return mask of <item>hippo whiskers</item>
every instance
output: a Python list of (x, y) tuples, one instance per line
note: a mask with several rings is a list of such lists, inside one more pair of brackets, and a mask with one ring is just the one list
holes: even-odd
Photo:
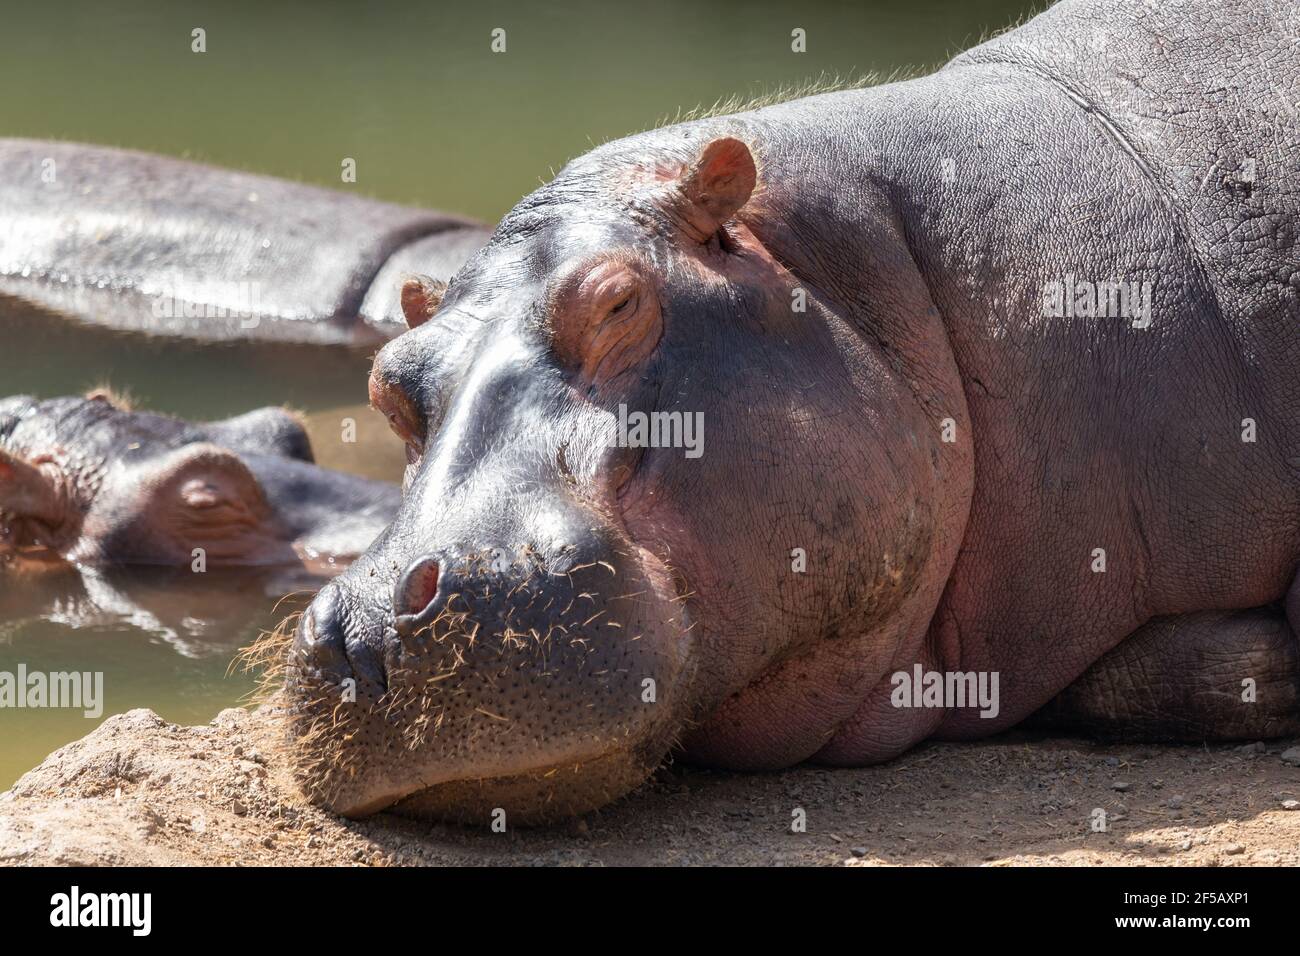
[[(496, 550), (477, 551), (459, 565), (439, 569), (439, 577), (462, 581), (427, 619), (418, 617), (400, 626), (392, 654), (377, 662), (379, 668), (321, 669), (322, 657), (310, 651), (320, 619), (301, 622), (284, 671), (291, 692), (282, 713), (293, 742), (299, 778), (306, 792), (324, 801), (341, 799), (387, 765), (436, 748), (446, 766), (477, 759), (486, 748), (531, 747), (532, 733), (510, 706), (492, 705), (471, 692), (476, 685), (500, 694), (524, 679), (546, 682), (576, 671), (625, 690), (634, 701), (646, 695), (647, 674), (603, 661), (597, 634), (606, 633), (634, 648), (644, 636), (620, 620), (606, 620), (614, 608), (644, 602), (647, 592), (623, 580), (612, 560), (566, 561), (553, 570), (525, 548), (517, 562), (504, 563)], [(569, 751), (580, 765), (595, 743), (626, 732), (594, 723)], [(543, 788), (565, 759), (523, 768), (515, 784)], [(409, 600), (414, 585), (402, 580), (395, 588), (396, 601)], [(657, 693), (649, 693), (650, 703), (640, 704), (649, 720), (656, 713)], [(458, 800), (449, 789), (440, 796), (453, 809)], [(381, 748), (357, 743), (387, 741)], [(265, 659), (265, 648), (252, 656)]]

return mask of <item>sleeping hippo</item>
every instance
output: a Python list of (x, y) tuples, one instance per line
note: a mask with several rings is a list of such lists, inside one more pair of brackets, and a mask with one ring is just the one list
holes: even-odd
[(669, 126), (599, 146), (519, 203), (445, 289), (430, 282), (408, 302), (413, 329), (385, 346), (374, 363), (370, 394), (409, 449), (404, 498), (393, 522), (349, 569), (317, 594), (289, 649), (286, 707), (309, 791), (347, 816), (385, 809), (486, 822), (499, 810), (515, 823), (583, 812), (627, 793), (670, 753), (707, 766), (758, 770), (809, 761), (840, 767), (883, 762), (928, 738), (971, 739), (1016, 725), (1052, 701), (1054, 720), (1165, 739), (1236, 739), (1300, 733), (1296, 571), (1300, 561), (1300, 226), (1300, 14), (1290, 5), (1241, 0), (1068, 0), (923, 78)]
[(187, 566), (196, 571), (223, 566), (296, 566), (328, 575), (363, 551), (396, 512), (400, 490), (396, 486), (315, 466), (308, 436), (296, 417), (280, 408), (264, 408), (222, 421), (201, 424), (133, 410), (106, 391), (80, 397), (37, 400), (23, 395), (0, 400), (0, 565), (11, 574), (72, 563), (82, 566), (158, 565)]

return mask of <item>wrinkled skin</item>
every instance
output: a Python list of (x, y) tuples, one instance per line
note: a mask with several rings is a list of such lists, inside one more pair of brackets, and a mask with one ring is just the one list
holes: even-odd
[[(1055, 707), (1063, 719), (1142, 713), (1142, 735), (1206, 739), (1300, 732), (1294, 608), (1283, 604), (1300, 560), (1298, 327), (1300, 170), (1277, 161), (1279, 142), (1296, 143), (1296, 113), (1247, 105), (1300, 100), (1296, 21), (1244, 0), (1195, 0), (1167, 13), (1148, 3), (1073, 0), (916, 82), (822, 96), (646, 133), (593, 150), (517, 206), (443, 294), (411, 296), (413, 330), (380, 351), (371, 380), (372, 399), (410, 448), (405, 497), (394, 522), (348, 572), (322, 590), (300, 624), (289, 659), (288, 698), (308, 790), (332, 809), (355, 816), (384, 808), (485, 822), (496, 807), (514, 821), (544, 820), (598, 806), (629, 790), (671, 751), (712, 766), (759, 770), (810, 760), (848, 766), (888, 759), (927, 737), (970, 738), (1017, 724), (1087, 674)], [(1043, 285), (1064, 275), (1154, 283), (1153, 321), (1043, 317)], [(891, 674), (914, 668), (999, 674), (1000, 708), (991, 720), (970, 706), (896, 707)], [(610, 439), (621, 410), (704, 414), (704, 454), (692, 459), (679, 447), (625, 448)], [(1249, 188), (1236, 173), (1244, 157), (1260, 158)], [(1259, 442), (1241, 441), (1243, 418), (1259, 422)], [(1242, 701), (1243, 680), (1259, 684), (1258, 701)]]
[(199, 424), (121, 407), (112, 396), (101, 392), (84, 398), (33, 399), (22, 395), (0, 401), (0, 561), (12, 571), (31, 573), (70, 562), (84, 566), (143, 565), (194, 566), (197, 548), (203, 550), (203, 566), (295, 565), (328, 574), (358, 555), (376, 536), (396, 511), (398, 490), (393, 486), (314, 466), (308, 437), (296, 418), (281, 409), (265, 408), (223, 421)]

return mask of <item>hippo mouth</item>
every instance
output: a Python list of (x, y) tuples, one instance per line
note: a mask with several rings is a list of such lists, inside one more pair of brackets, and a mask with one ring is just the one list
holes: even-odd
[(367, 787), (341, 790), (327, 805), (342, 816), (357, 818), (385, 811), (401, 816), (435, 819), (467, 825), (487, 823), (496, 811), (506, 811), (510, 824), (543, 825), (577, 816), (613, 802), (641, 785), (658, 767), (676, 739), (671, 725), (652, 727), (629, 748), (603, 751), (597, 749), (524, 768), (481, 768), (470, 775), (448, 771), (405, 781), (372, 780)]
[[(548, 575), (527, 607), (540, 606), (545, 613), (530, 617), (516, 605), (489, 614), (481, 605), (485, 595), (527, 593), (526, 580), (485, 582), (454, 612), (419, 612), (419, 623), (386, 617), (381, 629), (360, 624), (344, 581), (325, 586), (297, 628), (287, 662), (288, 718), (300, 785), (313, 800), (346, 817), (361, 817), (386, 809), (405, 815), (481, 824), (499, 810), (515, 823), (536, 824), (571, 816), (611, 802), (642, 783), (670, 750), (684, 721), (696, 654), (687, 609), (674, 588), (666, 600), (631, 587), (621, 621), (605, 621), (581, 603), (592, 593), (588, 579), (569, 584), (572, 575)], [(618, 606), (618, 599), (605, 599), (605, 609)]]
[(402, 816), (440, 819), (467, 825), (489, 821), (493, 811), (511, 808), (508, 822), (525, 825), (543, 825), (574, 817), (606, 805), (633, 791), (659, 767), (673, 743), (674, 736), (665, 726), (629, 752), (619, 751), (591, 755), (585, 759), (560, 762), (534, 769), (482, 778), (461, 778), (422, 786), (397, 800), (374, 807)]

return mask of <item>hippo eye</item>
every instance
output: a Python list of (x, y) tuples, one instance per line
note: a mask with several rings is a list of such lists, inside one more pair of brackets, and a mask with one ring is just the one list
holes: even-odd
[(377, 365), (372, 372), (370, 383), (370, 404), (385, 417), (392, 432), (405, 444), (418, 452), (422, 452), (426, 429), (424, 418), (401, 386), (380, 373)]
[(648, 267), (636, 259), (620, 256), (601, 259), (594, 264), (580, 264), (547, 304), (550, 344), (558, 360), (587, 385), (604, 385), (635, 367), (655, 349), (663, 327), (654, 286), (647, 277)]

